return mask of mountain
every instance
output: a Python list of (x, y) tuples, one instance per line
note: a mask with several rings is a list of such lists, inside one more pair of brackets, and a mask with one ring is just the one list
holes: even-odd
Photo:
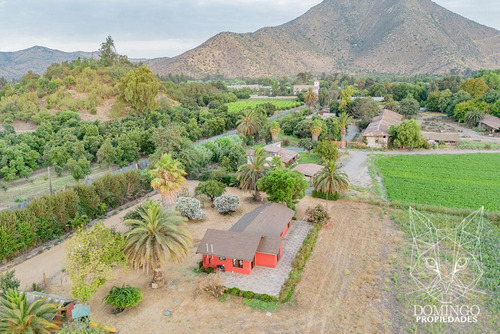
[(222, 74), (228, 77), (246, 77), (288, 75), (310, 70), (314, 73), (345, 71), (355, 74), (384, 73), (416, 74), (425, 73), (465, 72), (469, 69), (500, 68), (500, 31), (477, 23), (456, 14), (429, 0), (325, 0), (301, 16), (280, 26), (264, 28), (252, 33), (221, 33), (211, 38), (198, 47), (173, 58), (158, 58), (148, 62), (153, 71), (158, 74), (181, 73), (199, 78), (211, 74)]
[(78, 57), (85, 58), (97, 57), (97, 52), (92, 53), (80, 51), (74, 52), (65, 52), (40, 46), (35, 46), (27, 49), (13, 52), (0, 52), (0, 77), (5, 77), (6, 79), (19, 78), (31, 70), (36, 73), (43, 74), (50, 65), (55, 62), (70, 61), (77, 59)]

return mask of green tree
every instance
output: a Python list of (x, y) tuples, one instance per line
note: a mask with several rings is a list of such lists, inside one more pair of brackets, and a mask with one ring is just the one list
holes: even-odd
[(147, 201), (136, 210), (140, 218), (136, 219), (126, 219), (123, 224), (130, 227), (130, 231), (125, 234), (126, 242), (125, 253), (129, 261), (134, 269), (142, 269), (147, 272), (153, 269), (153, 287), (162, 285), (164, 281), (162, 270), (168, 260), (178, 263), (189, 253), (189, 248), (192, 244), (192, 238), (188, 231), (184, 228), (185, 224), (185, 219), (176, 212), (172, 210), (166, 210), (157, 202), (151, 201)]
[(312, 88), (310, 88), (304, 97), (304, 101), (306, 104), (308, 108), (308, 112), (310, 113), (311, 112), (311, 108), (315, 105), (318, 99), (318, 95), (314, 93)]
[(149, 172), (152, 178), (151, 184), (152, 188), (159, 191), (164, 201), (168, 200), (173, 203), (177, 197), (177, 193), (182, 187), (187, 180), (183, 176), (187, 173), (180, 167), (180, 163), (170, 155), (166, 153), (161, 156), (161, 158), (153, 165), (153, 169)]
[(240, 185), (240, 188), (246, 191), (255, 191), (254, 196), (256, 200), (260, 200), (260, 194), (257, 185), (258, 180), (267, 175), (268, 171), (268, 165), (266, 161), (266, 154), (262, 148), (256, 148), (254, 155), (249, 158), (249, 163), (241, 166), (238, 170), (237, 179)]
[(28, 299), (25, 291), (20, 294), (18, 290), (10, 289), (0, 299), (0, 332), (7, 333), (32, 333), (49, 334), (58, 330), (60, 326), (60, 322), (55, 320), (55, 316), (59, 314), (64, 308), (51, 303), (47, 303), (47, 298), (41, 298), (33, 300)]
[(226, 187), (224, 183), (214, 180), (207, 180), (209, 181), (201, 182), (195, 189), (195, 191), (196, 195), (203, 194), (209, 197), (212, 202), (213, 202), (215, 198), (221, 196), (225, 191)]
[(337, 193), (346, 192), (349, 188), (349, 184), (347, 175), (339, 169), (338, 163), (333, 160), (329, 160), (325, 165), (325, 168), (315, 174), (314, 178), (313, 183), (315, 190), (326, 194), (330, 194), (334, 195)]
[(90, 161), (89, 161), (84, 157), (81, 158), (77, 160), (76, 160), (72, 158), (69, 159), (66, 166), (73, 178), (78, 182), (83, 179), (88, 175), (89, 175), (91, 171), (90, 168)]
[(480, 98), (487, 92), (489, 88), (483, 78), (471, 78), (462, 83), (461, 88), (468, 93), (474, 98)]
[(417, 100), (410, 96), (406, 97), (406, 98), (402, 99), (400, 103), (398, 112), (403, 115), (405, 116), (416, 115), (420, 107), (420, 106)]
[(277, 142), (278, 140), (278, 136), (281, 130), (281, 128), (278, 122), (276, 121), (274, 121), (270, 123), (269, 128), (269, 132), (271, 133), (272, 137), (272, 142)]
[(139, 112), (144, 112), (150, 110), (156, 110), (158, 104), (156, 98), (159, 91), (159, 85), (158, 81), (154, 76), (150, 69), (145, 66), (141, 66), (136, 70), (130, 70), (127, 74), (123, 76), (119, 83), (120, 99), (129, 104), (132, 109)]
[(405, 120), (400, 124), (391, 126), (388, 132), (392, 136), (391, 139), (392, 145), (395, 147), (408, 148), (412, 148), (427, 147), (427, 142), (423, 137), (421, 133), (421, 129), (419, 123), (415, 120)]
[(67, 253), (66, 258), (65, 267), (68, 271), (70, 279), (72, 283), (71, 291), (73, 296), (81, 301), (87, 301), (92, 297), (99, 287), (103, 285), (108, 279), (112, 277), (112, 271), (116, 265), (125, 263), (124, 248), (125, 244), (123, 236), (112, 231), (101, 222), (95, 225), (93, 229), (79, 229), (74, 235), (66, 244), (66, 249)]
[(99, 149), (96, 154), (98, 163), (107, 167), (108, 168), (110, 168), (113, 162), (117, 161), (121, 153), (116, 147), (114, 147), (112, 143), (110, 138), (107, 138), (103, 143)]
[(114, 64), (117, 60), (118, 59), (118, 55), (115, 48), (114, 42), (111, 36), (108, 36), (105, 41), (101, 45), (100, 49), (99, 50), (99, 61), (102, 66), (110, 66)]
[(258, 189), (265, 192), (268, 196), (268, 200), (279, 203), (285, 203), (290, 208), (295, 209), (295, 202), (305, 196), (305, 191), (309, 185), (301, 173), (297, 171), (291, 171), (287, 169), (282, 170), (278, 169), (273, 171), (266, 176), (258, 180), (257, 185)]
[(352, 120), (352, 119), (347, 113), (343, 112), (344, 113), (341, 113), (337, 119), (338, 124), (341, 129), (341, 148), (345, 147), (345, 143), (346, 131), (348, 125)]
[(310, 131), (312, 135), (312, 140), (313, 142), (318, 140), (318, 138), (321, 133), (323, 129), (323, 123), (321, 120), (315, 119), (317, 120), (312, 121), (311, 128), (310, 126)]
[(314, 144), (310, 138), (302, 138), (304, 139), (300, 139), (298, 143), (298, 146), (305, 149), (308, 153), (309, 158), (310, 156), (310, 151), (314, 148)]
[(262, 121), (259, 116), (255, 110), (249, 109), (251, 110), (243, 110), (241, 117), (237, 122), (237, 130), (245, 136), (251, 136), (259, 132), (260, 128), (262, 124)]
[(285, 165), (280, 156), (273, 156), (271, 162), (270, 160), (269, 167), (272, 169), (270, 170), (283, 169), (285, 168)]
[(318, 143), (314, 149), (314, 150), (322, 160), (323, 161), (330, 161), (328, 160), (336, 161), (339, 157), (339, 152), (336, 145), (331, 141), (327, 140), (323, 140)]
[(339, 110), (344, 112), (349, 104), (351, 103), (351, 97), (355, 91), (353, 86), (348, 86), (340, 92), (340, 99)]

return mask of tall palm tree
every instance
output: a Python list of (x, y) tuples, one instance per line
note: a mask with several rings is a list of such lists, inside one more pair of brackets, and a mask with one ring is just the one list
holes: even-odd
[(255, 191), (255, 199), (260, 201), (260, 193), (257, 187), (257, 181), (261, 178), (267, 175), (269, 167), (266, 161), (266, 154), (262, 148), (256, 148), (255, 151), (254, 156), (250, 158), (249, 163), (240, 167), (237, 174), (237, 178), (239, 182), (241, 189), (248, 191)]
[(315, 190), (320, 191), (324, 193), (333, 195), (338, 192), (338, 193), (346, 191), (349, 189), (349, 183), (347, 175), (339, 169), (337, 162), (330, 160), (325, 164), (325, 168), (318, 172), (314, 176), (313, 183)]
[(312, 135), (312, 139), (313, 141), (317, 141), (320, 134), (321, 134), (322, 130), (322, 123), (320, 120), (316, 120), (314, 121), (313, 121), (311, 126), (310, 129)]
[(311, 107), (315, 105), (318, 99), (318, 95), (314, 93), (312, 88), (310, 88), (304, 97), (304, 101), (308, 107), (308, 113), (312, 112), (311, 111)]
[(177, 160), (173, 159), (171, 155), (164, 153), (156, 163), (150, 173), (150, 174), (153, 179), (151, 183), (152, 188), (159, 191), (165, 203), (167, 199), (169, 203), (173, 203), (177, 195), (177, 191), (181, 189), (186, 180), (183, 176), (187, 173), (180, 167), (180, 164)]
[(162, 269), (165, 265), (168, 259), (176, 263), (180, 262), (189, 252), (189, 248), (192, 244), (192, 238), (188, 231), (184, 228), (185, 223), (185, 219), (172, 209), (167, 210), (162, 207), (159, 202), (153, 201), (147, 201), (138, 208), (136, 212), (140, 218), (124, 220), (123, 224), (130, 227), (129, 231), (125, 233), (126, 245), (124, 251), (127, 258), (134, 269), (142, 269), (147, 272), (152, 269), (153, 271), (153, 284), (159, 286), (163, 284), (163, 278)]
[(348, 125), (352, 120), (352, 116), (351, 118), (347, 113), (343, 112), (344, 113), (341, 113), (337, 119), (337, 121), (341, 129), (341, 148), (345, 147), (344, 144), (345, 146), (346, 129)]
[(255, 134), (259, 132), (262, 124), (262, 121), (258, 114), (255, 110), (243, 110), (241, 118), (236, 122), (237, 130), (245, 136), (250, 136)]
[(272, 142), (276, 142), (278, 140), (278, 136), (280, 132), (281, 129), (279, 123), (276, 121), (274, 121), (270, 123), (269, 130), (272, 136)]
[(58, 330), (60, 326), (60, 322), (53, 319), (65, 308), (51, 303), (46, 303), (46, 298), (41, 298), (31, 301), (27, 299), (26, 292), (19, 293), (19, 291), (11, 289), (4, 296), (0, 298), (0, 333), (34, 333), (49, 334)]

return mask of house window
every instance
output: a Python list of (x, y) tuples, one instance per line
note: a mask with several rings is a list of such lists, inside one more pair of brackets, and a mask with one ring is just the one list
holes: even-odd
[(233, 267), (239, 268), (243, 268), (243, 260), (241, 260), (233, 259)]
[(224, 257), (219, 257), (219, 260), (224, 261), (227, 259)]

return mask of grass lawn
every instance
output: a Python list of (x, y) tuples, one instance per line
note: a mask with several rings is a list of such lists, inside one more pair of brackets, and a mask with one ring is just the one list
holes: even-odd
[(285, 110), (293, 108), (298, 107), (305, 103), (292, 99), (247, 99), (245, 100), (241, 100), (234, 102), (227, 103), (228, 108), (228, 112), (238, 112), (245, 109), (255, 109), (259, 105), (267, 103), (271, 103), (275, 106), (276, 110)]
[(303, 164), (310, 163), (319, 164), (319, 160), (320, 160), (319, 156), (315, 153), (311, 151), (310, 157), (309, 157), (307, 152), (301, 152), (299, 153), (300, 157), (299, 164)]
[(376, 165), (379, 171), (389, 199), (393, 201), (399, 201), (405, 203), (414, 203), (444, 206), (454, 208), (465, 208), (476, 209), (483, 206), (490, 211), (498, 211), (500, 207), (500, 154), (485, 154), (437, 155), (405, 155), (395, 156), (379, 155), (374, 157)]

